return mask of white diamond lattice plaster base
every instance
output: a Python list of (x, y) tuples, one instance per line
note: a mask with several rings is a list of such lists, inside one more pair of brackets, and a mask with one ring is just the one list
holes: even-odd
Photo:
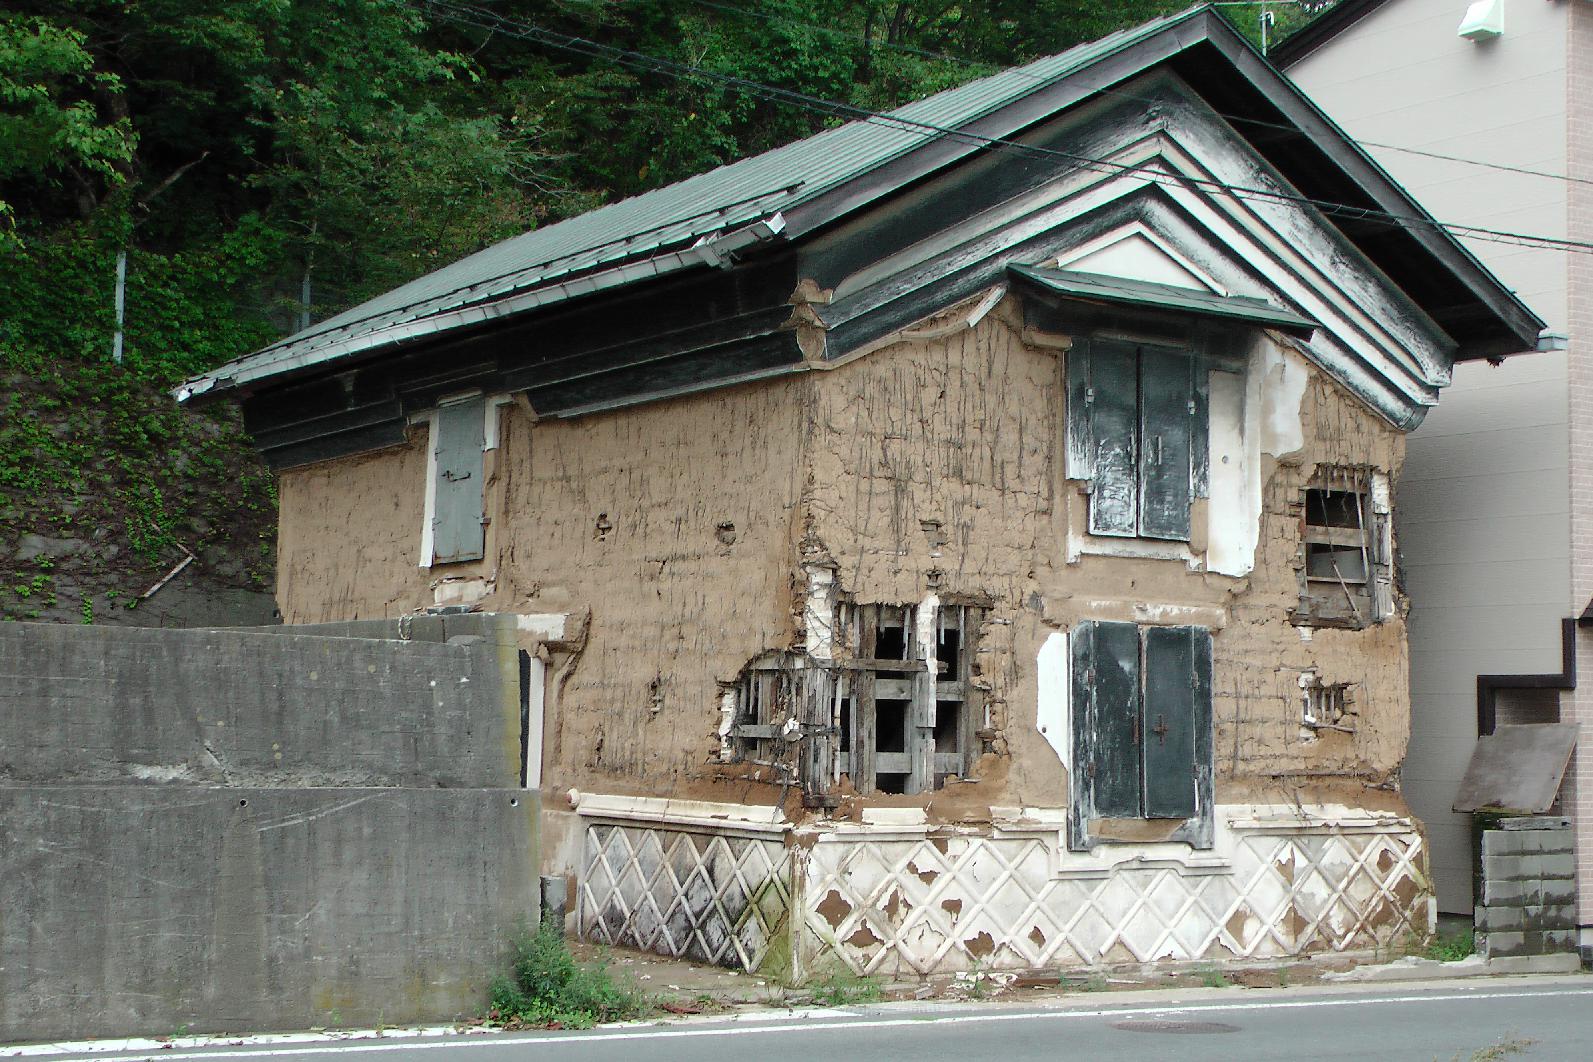
[(1066, 852), (1060, 812), (1027, 809), (983, 830), (884, 824), (787, 830), (771, 823), (747, 829), (694, 817), (683, 821), (618, 821), (611, 805), (602, 820), (588, 820), (578, 898), (580, 931), (584, 938), (796, 979), (839, 963), (859, 973), (905, 976), (971, 969), (1022, 969), (1179, 960), (1257, 959), (1388, 947), (1411, 931), (1430, 932), (1435, 918), (1421, 833), (1410, 819), (1339, 808), (1218, 808), (1217, 848), (1199, 853), (1181, 845), (1106, 845), (1089, 854)]

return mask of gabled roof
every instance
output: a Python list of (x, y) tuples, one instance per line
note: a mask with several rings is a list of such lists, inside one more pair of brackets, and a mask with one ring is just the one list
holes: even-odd
[(1247, 112), (1269, 127), (1250, 141), (1263, 156), (1312, 198), (1349, 205), (1350, 211), (1328, 217), (1456, 340), (1458, 357), (1496, 356), (1530, 348), (1543, 325), (1210, 7), (1197, 7), (921, 100), (880, 117), (860, 120), (784, 147), (503, 242), (186, 383), (177, 393), (180, 400), (256, 390), (295, 377), (327, 372), (398, 349), (595, 293), (689, 269), (707, 269), (775, 241), (795, 241), (989, 147), (990, 138), (1009, 138), (1116, 84), (1167, 63), (1187, 80), (1204, 81), (1201, 92), (1244, 134)]
[(1273, 46), (1268, 53), (1268, 58), (1278, 69), (1285, 69), (1327, 43), (1334, 37), (1385, 4), (1388, 0), (1339, 0), (1341, 1)]

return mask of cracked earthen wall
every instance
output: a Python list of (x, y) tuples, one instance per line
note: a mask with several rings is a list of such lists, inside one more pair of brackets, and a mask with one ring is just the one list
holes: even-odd
[[(758, 653), (798, 642), (803, 583), (798, 550), (820, 543), (837, 564), (838, 588), (859, 602), (909, 603), (964, 594), (991, 601), (977, 659), (995, 734), (971, 781), (926, 796), (872, 798), (882, 803), (928, 804), (935, 818), (982, 819), (992, 804), (1064, 805), (1068, 780), (1035, 724), (1037, 651), (1048, 635), (1086, 619), (1135, 619), (1149, 606), (1178, 606), (1180, 620), (1214, 627), (1218, 802), (1320, 800), (1402, 808), (1391, 790), (1408, 729), (1404, 624), (1400, 614), (1365, 631), (1316, 630), (1307, 642), (1286, 617), (1298, 601), (1299, 495), (1319, 462), (1397, 471), (1404, 438), (1293, 353), (1283, 355), (1309, 376), (1299, 407), (1299, 448), (1261, 458), (1262, 517), (1254, 569), (1244, 578), (1192, 572), (1184, 561), (1085, 554), (1069, 565), (1061, 543), (1081, 521), (1085, 496), (1062, 476), (1062, 356), (1056, 348), (1026, 343), (1011, 300), (973, 327), (932, 339), (910, 338), (826, 371), (569, 421), (532, 422), (519, 407), (505, 407), (502, 444), (488, 459), (486, 561), (431, 570), (417, 567), (425, 472), (425, 429), (407, 447), (283, 474), (280, 599), (288, 623), (397, 615), (434, 602), (434, 580), (474, 581), (486, 609), (591, 616), (552, 664), (544, 780), (547, 787), (760, 803), (781, 799), (779, 787), (736, 777), (754, 772), (714, 765), (722, 688)], [(1324, 681), (1356, 683), (1357, 731), (1302, 733), (1300, 672), (1313, 667)]]
[(406, 447), (287, 472), (280, 479), (282, 521), (279, 596), (286, 623), (397, 616), (433, 603), (435, 580), (478, 581), (484, 609), (522, 613), (570, 613), (574, 618), (568, 649), (550, 660), (543, 787), (742, 801), (747, 787), (714, 781), (707, 759), (718, 750), (719, 680), (730, 680), (758, 651), (790, 642), (804, 382), (799, 380), (740, 387), (609, 414), (536, 423), (519, 406), (504, 406), (500, 447), (488, 453), (486, 560), (431, 569), (418, 567), (426, 469), (426, 431), (417, 427)]
[[(1296, 452), (1261, 456), (1262, 517), (1254, 570), (1238, 578), (1189, 571), (1186, 561), (1086, 555), (1068, 565), (1061, 544), (1068, 526), (1082, 527), (1085, 496), (1062, 472), (1062, 353), (1025, 342), (1011, 301), (972, 329), (929, 341), (904, 342), (817, 378), (810, 443), (811, 529), (840, 563), (839, 582), (860, 601), (918, 601), (928, 593), (993, 597), (977, 660), (997, 738), (974, 772), (980, 780), (919, 798), (876, 798), (899, 804), (929, 801), (934, 818), (976, 816), (989, 804), (1065, 805), (1068, 787), (1055, 753), (1036, 729), (1036, 655), (1046, 636), (1085, 619), (1135, 620), (1146, 605), (1182, 606), (1182, 622), (1213, 626), (1217, 802), (1320, 800), (1400, 807), (1397, 798), (1364, 787), (1389, 787), (1404, 753), (1408, 721), (1404, 623), (1399, 615), (1366, 630), (1314, 630), (1308, 643), (1286, 617), (1298, 601), (1299, 499), (1317, 464), (1364, 465), (1397, 473), (1404, 436), (1313, 369), (1299, 409), (1302, 444)], [(1315, 667), (1324, 682), (1354, 682), (1360, 716), (1357, 732), (1302, 735), (1300, 672)], [(946, 541), (937, 549), (923, 528), (928, 521)]]

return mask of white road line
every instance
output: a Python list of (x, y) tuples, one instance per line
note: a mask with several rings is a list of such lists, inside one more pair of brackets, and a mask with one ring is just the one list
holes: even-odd
[(304, 1048), (255, 1049), (169, 1053), (165, 1050), (126, 1055), (96, 1056), (106, 1062), (122, 1059), (151, 1059), (166, 1062), (398, 1051), (467, 1049), (489, 1047), (524, 1049), (583, 1042), (689, 1038), (845, 1030), (856, 1030), (1036, 1020), (1071, 1020), (1091, 1018), (1126, 1018), (1198, 1013), (1226, 1013), (1314, 1008), (1554, 997), (1591, 996), (1593, 988), (1548, 991), (1498, 992), (1463, 992), (1441, 995), (1421, 994), (1401, 996), (1259, 1001), (1251, 1003), (1210, 1004), (964, 1014), (933, 1017), (857, 1019), (849, 1021), (797, 1022), (774, 1025), (735, 1025), (724, 1027), (619, 1029), (536, 1036), (497, 1036), (459, 1040), (391, 1043), (352, 1042)]

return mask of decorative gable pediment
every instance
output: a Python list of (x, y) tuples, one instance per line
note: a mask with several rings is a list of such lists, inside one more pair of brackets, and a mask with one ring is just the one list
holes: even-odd
[[(1414, 302), (1386, 279), (1318, 210), (1265, 164), (1245, 141), (1171, 75), (1155, 75), (1112, 98), (1064, 117), (1033, 138), (1058, 155), (1103, 160), (1097, 164), (1081, 164), (1019, 189), (1005, 188), (980, 169), (1013, 164), (997, 155), (939, 179), (888, 214), (859, 219), (813, 249), (804, 268), (835, 295), (817, 314), (829, 331), (826, 356), (836, 358), (1004, 279), (1010, 266), (1050, 266), (1219, 295), (1248, 297), (1319, 324), (1300, 348), (1307, 357), (1397, 427), (1414, 428), (1448, 382), (1454, 344)], [(916, 239), (872, 261), (858, 262), (837, 251), (858, 239), (889, 250), (895, 232), (913, 232)], [(946, 223), (924, 232), (922, 217), (937, 210)], [(980, 188), (991, 185), (1005, 199), (981, 202)], [(946, 202), (963, 202), (972, 209), (948, 216)], [(850, 267), (844, 276), (824, 275), (837, 262)]]

